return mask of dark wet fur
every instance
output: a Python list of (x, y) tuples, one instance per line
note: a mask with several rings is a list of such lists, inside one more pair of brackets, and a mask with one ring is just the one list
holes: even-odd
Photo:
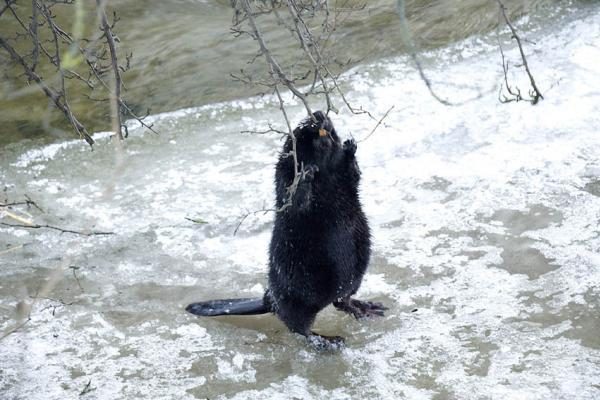
[[(291, 331), (307, 337), (318, 348), (338, 347), (344, 340), (339, 337), (326, 337), (313, 333), (310, 328), (318, 312), (330, 304), (358, 318), (383, 315), (385, 308), (381, 303), (365, 302), (350, 298), (359, 288), (370, 258), (370, 231), (359, 200), (358, 189), (360, 174), (355, 157), (356, 145), (353, 140), (348, 140), (342, 145), (332, 122), (320, 110), (314, 114), (318, 122), (306, 119), (294, 131), (297, 141), (298, 160), (304, 167), (304, 177), (299, 183), (291, 205), (276, 214), (269, 252), (269, 287), (263, 299), (222, 300), (191, 304), (186, 310), (197, 315), (219, 315), (234, 314), (233, 309), (244, 315), (273, 312), (282, 320)], [(288, 201), (287, 189), (294, 179), (293, 157), (286, 155), (292, 150), (292, 140), (288, 137), (276, 166), (275, 182), (276, 186), (276, 204), (279, 209)], [(325, 129), (327, 135), (323, 137), (319, 135), (319, 129)]]

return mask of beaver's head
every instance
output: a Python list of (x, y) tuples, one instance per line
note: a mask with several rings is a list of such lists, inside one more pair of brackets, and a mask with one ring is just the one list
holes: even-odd
[(294, 131), (297, 141), (299, 160), (316, 162), (328, 160), (341, 146), (340, 140), (334, 127), (330, 119), (321, 111), (317, 111), (313, 113), (313, 118), (308, 117), (303, 120)]

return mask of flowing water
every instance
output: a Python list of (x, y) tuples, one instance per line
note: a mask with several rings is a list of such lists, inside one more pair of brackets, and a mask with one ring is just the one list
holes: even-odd
[[(84, 236), (44, 229), (0, 227), (0, 334), (22, 324), (18, 330), (0, 340), (0, 398), (5, 399), (439, 399), (600, 399), (600, 140), (600, 8), (597, 2), (566, 3), (520, 20), (518, 26), (531, 42), (526, 43), (530, 66), (545, 97), (536, 107), (523, 103), (499, 104), (496, 93), (502, 78), (495, 34), (478, 35), (423, 55), (424, 64), (439, 94), (457, 101), (477, 98), (457, 107), (446, 107), (433, 100), (406, 56), (360, 64), (345, 74), (342, 83), (352, 103), (366, 108), (379, 118), (394, 104), (383, 124), (369, 137), (376, 121), (345, 112), (332, 116), (340, 134), (357, 138), (363, 203), (373, 229), (373, 258), (358, 297), (385, 303), (390, 308), (385, 318), (359, 322), (329, 307), (320, 314), (314, 327), (317, 332), (346, 336), (347, 348), (336, 353), (319, 353), (291, 333), (273, 316), (198, 318), (183, 312), (188, 302), (211, 298), (260, 296), (265, 290), (268, 246), (273, 214), (253, 212), (232, 235), (245, 213), (270, 207), (273, 201), (273, 166), (282, 142), (277, 135), (240, 134), (241, 130), (263, 129), (269, 122), (281, 125), (277, 102), (268, 97), (223, 102), (153, 116), (159, 136), (131, 126), (131, 136), (120, 150), (101, 132), (94, 152), (79, 140), (45, 145), (34, 142), (16, 142), (1, 149), (0, 176), (6, 201), (23, 200), (27, 194), (41, 209), (24, 205), (1, 209), (3, 223), (18, 223), (6, 211), (36, 223), (82, 231), (109, 231), (115, 234)], [(502, 35), (509, 58), (516, 61), (518, 55), (505, 30)], [(527, 79), (516, 70), (510, 80), (526, 91)], [(303, 118), (303, 108), (297, 103), (289, 107), (294, 122)]]
[[(264, 88), (239, 83), (230, 77), (242, 68), (255, 77), (267, 70), (261, 58), (249, 64), (255, 58), (258, 44), (245, 35), (237, 37), (231, 34), (232, 14), (230, 0), (110, 0), (109, 4), (121, 18), (114, 29), (118, 36), (121, 61), (132, 52), (131, 69), (123, 74), (126, 89), (122, 98), (141, 116), (150, 108), (154, 113), (202, 105), (255, 95)], [(330, 5), (346, 10), (356, 8), (351, 12), (342, 12), (336, 19), (336, 29), (327, 45), (337, 61), (331, 65), (334, 71), (383, 57), (400, 54), (403, 48), (395, 2), (390, 0), (334, 0)], [(498, 11), (494, 0), (406, 0), (406, 14), (416, 42), (421, 49), (442, 46), (473, 34), (490, 31), (498, 22)], [(5, 74), (13, 79), (0, 79), (0, 125), (4, 130), (0, 136), (0, 145), (22, 138), (44, 138), (51, 140), (73, 137), (73, 132), (60, 113), (50, 111), (47, 99), (34, 85), (23, 90), (22, 70)], [(101, 88), (92, 92), (75, 80), (68, 80), (69, 101), (76, 114), (91, 129), (110, 129), (106, 116), (109, 112), (107, 103), (88, 101), (86, 95), (101, 99), (108, 97)], [(300, 52), (295, 38), (275, 23), (273, 18), (264, 17), (258, 20), (273, 52), (284, 65), (297, 65)], [(503, 0), (514, 17), (527, 13), (545, 14), (548, 8), (562, 0)], [(98, 34), (94, 2), (85, 2), (84, 37), (95, 38)], [(75, 6), (56, 6), (57, 21), (67, 30), (72, 29)], [(13, 37), (19, 26), (8, 15), (0, 17), (0, 37)], [(40, 63), (38, 71), (51, 82), (57, 71)], [(16, 2), (24, 20), (31, 14), (30, 2)], [(0, 52), (0, 70), (7, 70), (2, 57)], [(80, 74), (87, 76), (88, 70), (80, 69)], [(314, 31), (320, 31), (319, 25), (315, 23)], [(61, 129), (48, 129), (48, 125)]]

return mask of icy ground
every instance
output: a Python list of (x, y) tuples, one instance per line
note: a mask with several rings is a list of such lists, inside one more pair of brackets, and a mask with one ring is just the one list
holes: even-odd
[[(526, 44), (532, 69), (546, 98), (536, 107), (523, 103), (500, 104), (496, 99), (501, 70), (494, 35), (478, 37), (426, 55), (425, 63), (439, 93), (446, 98), (469, 99), (483, 89), (484, 97), (453, 108), (435, 103), (405, 57), (358, 67), (345, 76), (349, 99), (381, 117), (393, 104), (395, 108), (370, 138), (374, 121), (344, 113), (333, 117), (339, 132), (359, 139), (358, 156), (363, 173), (362, 198), (373, 229), (374, 257), (359, 297), (383, 302), (391, 308), (384, 319), (361, 322), (327, 308), (315, 323), (317, 332), (346, 336), (348, 348), (336, 354), (318, 354), (271, 316), (198, 319), (182, 311), (189, 301), (221, 297), (258, 297), (264, 290), (272, 214), (254, 214), (245, 220), (236, 236), (232, 234), (244, 213), (270, 206), (273, 200), (273, 166), (281, 142), (277, 136), (240, 134), (243, 129), (263, 129), (267, 122), (280, 122), (276, 104), (268, 99), (248, 99), (155, 116), (159, 136), (136, 131), (119, 154), (102, 134), (94, 152), (78, 141), (43, 146), (26, 142), (1, 151), (0, 180), (10, 201), (29, 195), (43, 210), (22, 206), (10, 211), (39, 223), (83, 230), (112, 231), (114, 235), (85, 237), (43, 229), (0, 228), (0, 334), (18, 324), (16, 309), (23, 299), (33, 303), (30, 322), (0, 341), (0, 398), (12, 400), (87, 399), (503, 399), (599, 399), (600, 392), (600, 6), (560, 7), (551, 23), (523, 20), (520, 25), (537, 45)], [(512, 78), (525, 91), (528, 84), (522, 76)], [(295, 105), (292, 115), (297, 122), (304, 111)], [(506, 42), (510, 57), (516, 61), (515, 48)], [(1, 222), (15, 222), (5, 215)]]

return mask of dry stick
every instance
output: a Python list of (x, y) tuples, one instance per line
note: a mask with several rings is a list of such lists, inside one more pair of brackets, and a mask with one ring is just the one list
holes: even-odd
[(4, 213), (7, 216), (12, 219), (27, 225), (33, 225), (33, 221), (32, 223), (30, 220), (13, 213), (5, 210)]
[[(514, 38), (517, 43), (523, 64), (530, 81), (533, 90), (529, 92), (532, 98), (530, 101), (532, 105), (537, 104), (543, 97), (536, 84), (532, 74), (529, 67), (521, 41), (521, 39), (512, 23), (511, 22), (506, 12), (506, 8), (501, 0), (497, 0), (498, 5), (502, 15), (510, 30), (511, 30), (512, 38)], [(505, 74), (506, 76), (506, 69)]]
[(49, 87), (37, 73), (32, 70), (27, 63), (6, 40), (0, 37), (0, 47), (3, 47), (17, 64), (21, 65), (28, 78), (36, 82), (36, 83), (42, 90), (47, 97), (55, 104), (58, 109), (62, 111), (65, 116), (71, 123), (75, 129), (86, 141), (90, 146), (94, 144), (94, 141), (85, 128), (72, 113), (68, 105), (61, 100), (62, 95)]
[[(335, 88), (350, 111), (354, 114), (366, 114), (373, 120), (378, 121), (369, 111), (359, 108), (355, 108), (351, 105), (337, 81), (336, 77), (322, 61), (324, 59), (319, 46), (305, 22), (296, 10), (296, 2), (293, 0), (286, 0), (288, 7), (296, 25), (296, 29), (287, 25), (275, 9), (276, 5), (272, 3), (272, 10), (281, 22), (298, 35), (299, 39), (307, 57), (316, 65), (315, 72), (316, 73), (315, 80), (327, 77), (331, 78), (332, 83)], [(261, 35), (256, 26), (255, 20), (248, 3), (247, 0), (242, 0), (249, 21), (255, 33), (253, 37), (261, 43), (261, 51), (264, 55), (265, 49), (268, 53), (265, 56), (270, 64), (274, 59), (268, 50)], [(294, 94), (301, 99), (307, 108), (311, 117), (312, 115), (306, 101), (306, 96), (300, 95), (299, 91), (293, 84), (291, 80), (284, 75), (280, 76), (281, 68), (276, 62), (273, 66), (276, 73), (284, 85), (288, 87)], [(325, 83), (324, 87), (329, 109), (336, 110), (329, 98), (330, 91)], [(301, 26), (308, 39), (308, 44), (299, 30)], [(315, 58), (307, 47), (314, 48)], [(320, 71), (321, 67), (325, 73), (325, 77)]]
[[(370, 118), (377, 121), (375, 126), (365, 139), (361, 140), (361, 142), (365, 140), (373, 134), (394, 107), (393, 105), (378, 121), (368, 110), (365, 110), (361, 107), (357, 109), (352, 106), (338, 83), (337, 78), (331, 72), (326, 64), (321, 63), (324, 57), (323, 57), (319, 46), (312, 33), (305, 22), (300, 16), (296, 14), (300, 23), (302, 24), (305, 33), (309, 39), (312, 48), (314, 49), (319, 61), (319, 65), (325, 70), (327, 76), (331, 78), (334, 87), (338, 92), (347, 108), (354, 114), (365, 114)], [(325, 93), (329, 94), (327, 89), (324, 85)], [(289, 0), (288, 1), (288, 5), (293, 8)], [(329, 105), (329, 95), (327, 98)], [(301, 37), (300, 41), (304, 41)]]
[[(316, 122), (316, 120), (306, 98), (295, 86), (291, 80), (287, 77), (278, 63), (269, 50), (257, 25), (251, 8), (248, 0), (242, 0), (243, 7), (253, 32), (252, 37), (258, 41), (261, 52), (265, 57), (270, 69), (271, 74), (277, 76), (279, 82), (284, 85), (297, 97), (302, 101), (310, 117)], [(288, 197), (285, 203), (278, 209), (264, 209), (245, 214), (240, 221), (234, 231), (234, 235), (236, 234), (244, 220), (250, 215), (260, 212), (267, 212), (271, 211), (280, 212), (290, 206), (303, 172), (302, 167), (298, 165), (296, 142), (295, 136), (285, 108), (283, 98), (279, 89), (279, 85), (276, 81), (272, 86), (279, 102), (280, 108), (286, 122), (288, 133), (292, 141), (292, 149), (291, 154), (294, 164), (294, 180), (287, 189)]]
[[(308, 93), (312, 93), (315, 87), (317, 79), (321, 81), (324, 90), (323, 91), (326, 97), (328, 112), (331, 110), (337, 113), (338, 111), (331, 100), (331, 95), (332, 89), (329, 89), (326, 78), (330, 78), (334, 88), (337, 91), (346, 107), (354, 114), (366, 114), (373, 120), (377, 120), (369, 111), (362, 108), (354, 108), (346, 97), (338, 82), (336, 77), (330, 70), (326, 63), (323, 62), (324, 58), (319, 45), (319, 40), (315, 39), (310, 29), (296, 8), (296, 1), (292, 0), (287, 0), (288, 9), (294, 21), (294, 27), (289, 26), (278, 13), (274, 7), (273, 10), (279, 21), (289, 29), (298, 39), (308, 59), (313, 64), (315, 76), (313, 83)], [(377, 122), (376, 128), (380, 125), (381, 121), (385, 118), (385, 116)], [(329, 18), (329, 10), (327, 6), (327, 18)], [(313, 49), (316, 57), (312, 54), (311, 49)], [(321, 73), (321, 68), (325, 73)]]
[(9, 3), (7, 1), (7, 7), (10, 11), (13, 17), (18, 23), (21, 28), (28, 34), (32, 41), (37, 42), (38, 47), (47, 57), (53, 65), (57, 65), (53, 57), (48, 51), (45, 47), (42, 42), (40, 42), (37, 36), (37, 33), (33, 33), (31, 25), (27, 26), (12, 6), (17, 2), (13, 2)]
[(234, 237), (236, 235), (239, 229), (245, 220), (251, 215), (257, 214), (261, 212), (265, 214), (269, 212), (276, 212), (279, 210), (273, 209), (260, 209), (262, 210), (251, 211), (253, 212), (248, 212), (244, 215), (242, 217), (238, 223), (233, 233)]
[(34, 72), (39, 60), (39, 46), (40, 40), (39, 42), (37, 27), (38, 29), (38, 11), (37, 0), (32, 0), (32, 14), (30, 28), (31, 33), (34, 38), (33, 42), (34, 46), (32, 53), (32, 57), (33, 59), (32, 63), (31, 68)]
[(253, 134), (262, 135), (270, 133), (275, 133), (283, 135), (288, 135), (289, 133), (290, 132), (285, 132), (276, 128), (269, 122), (268, 125), (269, 129), (261, 130), (263, 131), (255, 130), (244, 130), (240, 131), (240, 133), (245, 134)]
[(275, 73), (282, 84), (286, 86), (297, 98), (301, 100), (308, 113), (309, 116), (314, 119), (314, 116), (306, 98), (286, 75), (279, 64), (266, 45), (265, 41), (256, 23), (253, 12), (248, 0), (242, 0), (241, 2), (253, 32), (254, 39), (258, 41), (261, 52), (264, 56), (267, 62)]
[(513, 99), (509, 98), (502, 94), (503, 85), (501, 84), (499, 89), (498, 98), (501, 103), (517, 102), (523, 99), (521, 95), (520, 89), (517, 87), (515, 88), (516, 92), (514, 92), (508, 81), (508, 69), (509, 65), (505, 57), (500, 38), (499, 31), (497, 31), (498, 44), (501, 56), (504, 79), (504, 83), (509, 94), (515, 97)]
[(86, 232), (67, 229), (62, 228), (50, 225), (30, 224), (32, 225), (26, 224), (12, 224), (1, 222), (0, 221), (0, 225), (15, 228), (41, 229), (43, 228), (48, 229), (56, 230), (64, 233), (68, 233), (80, 235), (84, 236), (105, 235), (114, 235), (114, 232), (108, 232), (96, 231)]
[[(305, 22), (296, 11), (294, 6), (295, 2), (292, 0), (288, 0), (288, 7), (295, 21), (299, 38), (304, 48), (306, 53), (310, 56), (311, 60), (314, 60), (310, 51), (305, 46), (306, 44), (303, 37), (299, 31), (298, 22), (302, 25), (304, 33), (308, 38), (310, 45), (314, 50), (318, 60), (318, 66), (326, 72), (326, 76), (330, 77), (334, 86), (342, 98), (344, 102), (350, 111), (355, 114), (367, 113), (374, 119), (367, 111), (361, 109), (357, 110), (352, 107), (347, 100), (343, 92), (339, 86), (336, 78), (334, 74), (332, 74), (326, 64), (322, 63), (323, 57), (317, 40), (315, 40), (310, 30)], [(324, 84), (325, 93), (328, 93), (327, 87)], [(317, 70), (321, 78), (323, 76), (318, 69)], [(327, 97), (328, 105), (329, 103), (329, 97)]]
[[(76, 46), (84, 59), (89, 69), (92, 73), (94, 78), (110, 93), (112, 89), (109, 84), (105, 82), (101, 75), (104, 72), (99, 71), (98, 67), (90, 61), (87, 51), (80, 46)], [(148, 116), (149, 112), (143, 117), (139, 116), (124, 102), (119, 94), (118, 100), (119, 102), (119, 106), (127, 111), (127, 114), (140, 123), (140, 125), (158, 135), (158, 132), (153, 128), (153, 124), (148, 124), (143, 121)], [(68, 44), (73, 45), (74, 41), (72, 37), (58, 26), (54, 24), (53, 27), (56, 31)], [(82, 81), (93, 90), (94, 88), (89, 79), (85, 79), (75, 72), (70, 70), (65, 70), (69, 73), (75, 76)], [(100, 39), (95, 39), (94, 43), (98, 41)], [(97, 101), (105, 101), (103, 98)], [(121, 86), (123, 85), (121, 77)], [(113, 68), (112, 63), (110, 68)]]
[[(43, 44), (43, 42), (39, 40), (37, 33), (37, 27), (35, 31), (30, 24), (28, 27), (19, 16), (18, 14), (12, 6), (17, 1), (13, 1), (11, 4), (7, 2), (7, 6), (11, 13), (13, 17), (18, 23), (21, 28), (26, 32), (33, 42), (37, 42), (38, 49), (42, 51), (52, 64), (58, 67), (60, 65), (51, 53), (47, 50)], [(39, 11), (43, 7), (38, 3), (37, 3)], [(37, 25), (42, 27), (44, 24), (43, 22)], [(48, 40), (49, 43), (53, 41)], [(53, 26), (56, 27), (56, 25)], [(19, 33), (16, 34), (19, 35)], [(31, 69), (34, 70), (34, 68)]]
[(32, 205), (39, 210), (39, 211), (44, 212), (35, 202), (29, 199), (28, 199), (24, 201), (23, 201), (4, 203), (0, 203), (0, 207), (9, 207), (21, 205), (27, 205), (28, 207)]
[[(323, 61), (324, 58), (321, 52), (318, 40), (315, 40), (313, 35), (305, 21), (300, 16), (295, 7), (295, 1), (291, 0), (287, 0), (287, 4), (295, 24), (298, 37), (306, 54), (308, 55), (315, 68), (315, 72), (322, 82), (328, 106), (328, 112), (331, 108), (334, 112), (338, 112), (331, 103), (330, 98), (330, 91), (326, 84), (326, 81), (320, 71), (321, 67), (325, 72), (325, 77), (331, 78), (334, 87), (338, 92), (344, 103), (353, 114), (367, 114), (371, 119), (376, 120), (374, 116), (367, 110), (362, 109), (362, 107), (357, 109), (352, 106), (346, 97), (337, 80), (334, 74), (332, 74), (327, 65)], [(377, 122), (374, 128), (367, 137), (373, 134), (394, 107), (393, 105)], [(310, 48), (314, 49), (317, 59), (315, 60), (304, 39), (305, 34), (309, 41)], [(300, 30), (301, 26), (304, 34), (303, 36)]]
[[(4, 213), (8, 217), (22, 223), (20, 224), (12, 224), (1, 222), (0, 221), (0, 225), (11, 227), (29, 228), (36, 229), (46, 228), (60, 231), (63, 233), (70, 233), (82, 235), (86, 236), (99, 235), (111, 235), (115, 232), (97, 232), (93, 231), (89, 232), (85, 232), (66, 229), (49, 225), (44, 225), (36, 224), (29, 220), (18, 215), (5, 210)], [(25, 204), (36, 204), (29, 200)], [(35, 206), (41, 210), (37, 205)], [(12, 203), (15, 204), (20, 204), (18, 203)]]
[(0, 10), (0, 16), (2, 16), (2, 15), (5, 11), (11, 7), (11, 5), (15, 3), (17, 1), (15, 0), (6, 0), (6, 2), (3, 8), (1, 9)]
[(158, 132), (153, 128), (154, 124), (148, 124), (143, 120), (149, 115), (150, 111), (150, 109), (148, 109), (146, 115), (142, 117), (139, 116), (135, 114), (127, 104), (121, 99), (119, 99), (119, 103), (121, 107), (122, 107), (126, 110), (128, 115), (132, 117), (140, 123), (140, 125), (144, 127), (152, 132), (156, 134), (158, 134)]
[[(313, 66), (315, 72), (315, 76), (321, 81), (326, 99), (327, 105), (327, 113), (331, 110), (337, 113), (338, 111), (331, 100), (330, 94), (331, 90), (329, 88), (325, 78), (320, 71), (323, 66), (321, 54), (318, 50), (318, 45), (316, 41), (312, 40), (312, 36), (305, 23), (296, 10), (294, 1), (288, 0), (287, 3), (289, 12), (294, 22), (295, 28), (293, 30), (296, 34), (306, 55)], [(316, 51), (317, 57), (316, 61), (305, 40), (300, 24), (302, 24), (304, 33), (310, 38), (310, 44)]]
[[(29, 34), (33, 42), (37, 43), (36, 47), (42, 51), (54, 65), (58, 68), (61, 75), (61, 92), (56, 93), (56, 98), (51, 97), (46, 90), (43, 90), (47, 97), (49, 97), (65, 115), (78, 134), (88, 142), (91, 146), (94, 142), (83, 126), (74, 116), (71, 111), (66, 96), (66, 92), (64, 84), (64, 78), (60, 60), (59, 46), (58, 42), (57, 33), (62, 31), (54, 24), (53, 18), (47, 6), (34, 0), (32, 4), (36, 12), (39, 10), (43, 12), (54, 37), (54, 41), (49, 41), (55, 45), (55, 55), (50, 54), (40, 41), (37, 35), (37, 25), (34, 30), (32, 25), (27, 27), (12, 7), (13, 2), (7, 2), (7, 6), (20, 26)], [(33, 72), (35, 68), (35, 63), (32, 68), (17, 60), (13, 59), (22, 65), (24, 69), (28, 68)], [(63, 98), (62, 103), (64, 107), (69, 112), (65, 112), (62, 107), (56, 103), (56, 99), (60, 101), (61, 96)], [(29, 80), (37, 80), (26, 71)]]
[(303, 174), (303, 166), (299, 166), (297, 154), (297, 139), (292, 128), (288, 117), (285, 108), (283, 99), (279, 90), (278, 85), (275, 85), (275, 92), (279, 101), (280, 107), (285, 120), (288, 127), (288, 131), (292, 141), (292, 149), (291, 156), (293, 157), (294, 169), (294, 180), (286, 190), (288, 195), (288, 199), (276, 212), (280, 212), (291, 206), (293, 198), (296, 192), (298, 185)]
[(27, 195), (24, 195), (25, 198), (28, 205), (29, 207), (30, 203), (32, 205), (41, 212), (44, 213), (44, 210), (34, 201)]
[(395, 105), (392, 105), (386, 112), (383, 116), (377, 123), (370, 133), (365, 137), (359, 141), (357, 142), (359, 143), (363, 142), (373, 135), (376, 130), (381, 124), (383, 121), (393, 109), (394, 109)]
[[(119, 99), (119, 105), (127, 111), (128, 115), (132, 117), (140, 123), (140, 125), (151, 131), (156, 134), (159, 133), (153, 128), (153, 124), (147, 124), (144, 120), (148, 115), (141, 117), (135, 114), (125, 102), (121, 99)], [(84, 56), (86, 63), (92, 72), (97, 81), (101, 83), (103, 87), (107, 89), (110, 93), (111, 89), (110, 86), (104, 80), (100, 75), (98, 70), (87, 57), (86, 51), (80, 47), (79, 49), (82, 55)]]
[(113, 118), (113, 130), (121, 142), (124, 138), (122, 132), (122, 125), (119, 104), (120, 106), (122, 81), (117, 60), (116, 46), (113, 34), (107, 18), (105, 7), (107, 0), (96, 0), (98, 11), (101, 21), (101, 26), (104, 33), (104, 36), (108, 45), (111, 59), (111, 64), (113, 72), (114, 88), (110, 91), (111, 103), (111, 111)]
[(68, 268), (72, 269), (72, 272), (75, 279), (82, 293), (86, 292), (85, 291), (82, 286), (79, 278), (76, 273), (76, 270), (80, 269), (80, 267), (75, 266), (71, 266)]
[(297, 155), (297, 141), (286, 111), (285, 109), (284, 102), (277, 84), (276, 83), (274, 90), (279, 102), (280, 109), (285, 119), (288, 130), (287, 134), (291, 137), (292, 143), (292, 147), (291, 156), (293, 157), (294, 169), (295, 172), (294, 179), (287, 189), (288, 197), (283, 205), (279, 208), (274, 208), (257, 210), (252, 212), (248, 212), (242, 216), (233, 233), (234, 237), (236, 235), (243, 222), (251, 215), (263, 212), (263, 213), (274, 212), (281, 212), (291, 206), (297, 187), (303, 175), (302, 167), (299, 167)]
[[(66, 108), (70, 109), (67, 97), (67, 93), (65, 83), (65, 72), (62, 67), (60, 54), (59, 37), (60, 34), (55, 25), (54, 20), (49, 8), (44, 4), (39, 4), (34, 0), (34, 5), (38, 6), (42, 12), (51, 31), (53, 36), (52, 42), (54, 43), (55, 51), (54, 56), (50, 59), (53, 59), (56, 66), (58, 70), (61, 94)], [(72, 125), (76, 126), (71, 119), (69, 119)]]
[(95, 390), (97, 389), (92, 387), (91, 386), (91, 378), (87, 383), (84, 388), (79, 394), (79, 396), (82, 396)]
[(15, 326), (6, 330), (0, 337), (0, 341), (19, 330), (29, 322), (31, 321), (31, 317), (29, 314), (22, 322)]
[(40, 297), (46, 297), (53, 289), (61, 278), (61, 275), (64, 270), (63, 266), (59, 266), (51, 272), (49, 276), (41, 287), (38, 288), (36, 295), (31, 303), (24, 301), (19, 302), (17, 306), (17, 312), (19, 315), (18, 320), (20, 321), (17, 325), (7, 329), (4, 332), (0, 337), (0, 341), (12, 334), (16, 332), (31, 321), (31, 315), (33, 308)]
[[(331, 80), (335, 89), (336, 89), (342, 100), (346, 106), (353, 114), (357, 115), (361, 114), (365, 114), (371, 119), (376, 121), (376, 119), (368, 110), (364, 110), (362, 107), (354, 108), (346, 97), (344, 92), (341, 88), (337, 80), (336, 76), (332, 73), (327, 65), (323, 63), (319, 63), (327, 75)], [(319, 60), (324, 60), (317, 40), (315, 40), (310, 30), (303, 19), (299, 16), (299, 22), (303, 25), (305, 33), (309, 39), (309, 42), (314, 50)]]
[(23, 248), (25, 246), (21, 244), (21, 245), (14, 246), (1, 251), (0, 250), (0, 255), (8, 254), (9, 253)]

